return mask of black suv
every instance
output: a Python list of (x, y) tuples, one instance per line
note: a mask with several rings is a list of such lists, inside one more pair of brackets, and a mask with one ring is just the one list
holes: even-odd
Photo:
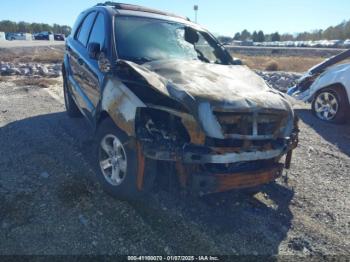
[[(183, 17), (138, 6), (108, 2), (84, 11), (79, 17), (67, 41), (63, 69), (65, 104), (70, 117), (85, 116), (96, 132), (96, 170), (98, 179), (108, 193), (120, 198), (136, 198), (151, 188), (157, 173), (157, 163), (161, 161), (176, 169), (179, 183), (184, 189), (201, 195), (234, 189), (251, 188), (274, 181), (281, 173), (284, 166), (289, 167), (293, 148), (297, 146), (298, 129), (293, 110), (285, 95), (271, 88), (256, 74), (231, 56), (227, 51), (207, 30)], [(285, 163), (279, 162), (287, 154)], [(157, 176), (168, 175), (163, 172)]]

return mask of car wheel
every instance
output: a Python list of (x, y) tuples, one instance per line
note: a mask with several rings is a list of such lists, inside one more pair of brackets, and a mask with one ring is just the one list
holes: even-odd
[(82, 115), (76, 104), (71, 95), (68, 87), (68, 83), (66, 78), (64, 75), (63, 79), (64, 97), (65, 105), (68, 116), (74, 118), (81, 117)]
[[(98, 130), (96, 140), (96, 172), (98, 181), (106, 192), (116, 198), (126, 200), (136, 200), (151, 190), (156, 174), (156, 162), (152, 160), (144, 158), (141, 151), (142, 149), (130, 138), (120, 130), (119, 130), (111, 119), (108, 118), (102, 122)], [(138, 175), (141, 169), (143, 173), (143, 180), (141, 186), (139, 185)]]
[(312, 110), (315, 116), (324, 121), (341, 124), (345, 122), (346, 118), (346, 113), (349, 107), (347, 96), (346, 92), (342, 88), (338, 87), (331, 88), (326, 88), (317, 93), (312, 103)]

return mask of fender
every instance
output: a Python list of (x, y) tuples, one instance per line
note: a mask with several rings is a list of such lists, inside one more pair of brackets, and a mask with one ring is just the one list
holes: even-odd
[(103, 92), (101, 104), (101, 112), (107, 112), (109, 116), (113, 119), (117, 126), (129, 136), (135, 136), (135, 123), (136, 113), (138, 108), (146, 107), (146, 105), (134, 94), (117, 78), (111, 78), (107, 80)]

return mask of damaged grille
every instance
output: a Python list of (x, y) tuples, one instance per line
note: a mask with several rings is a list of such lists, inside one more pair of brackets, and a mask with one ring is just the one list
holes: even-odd
[(270, 139), (275, 137), (278, 135), (281, 128), (285, 123), (287, 118), (287, 113), (283, 111), (283, 112), (272, 113), (268, 112), (231, 112), (215, 111), (213, 112), (221, 126), (223, 134), (227, 138), (231, 138), (244, 139), (248, 138), (253, 139)]

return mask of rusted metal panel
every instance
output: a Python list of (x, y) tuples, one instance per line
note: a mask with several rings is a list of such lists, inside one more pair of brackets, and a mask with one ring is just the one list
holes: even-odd
[(283, 168), (282, 164), (270, 168), (253, 172), (247, 172), (231, 174), (218, 174), (214, 175), (217, 181), (217, 186), (213, 192), (221, 192), (236, 189), (246, 188), (253, 187), (268, 183), (272, 181), (281, 176)]
[(137, 180), (137, 189), (140, 191), (144, 190), (143, 189), (144, 181), (145, 163), (145, 158), (142, 151), (142, 146), (141, 148), (140, 142), (137, 142), (137, 149), (136, 147), (137, 153), (138, 164), (137, 171), (137, 177), (136, 182)]
[(202, 130), (193, 117), (183, 117), (182, 120), (182, 122), (184, 126), (190, 135), (191, 143), (198, 145), (202, 145), (205, 143), (206, 135)]

